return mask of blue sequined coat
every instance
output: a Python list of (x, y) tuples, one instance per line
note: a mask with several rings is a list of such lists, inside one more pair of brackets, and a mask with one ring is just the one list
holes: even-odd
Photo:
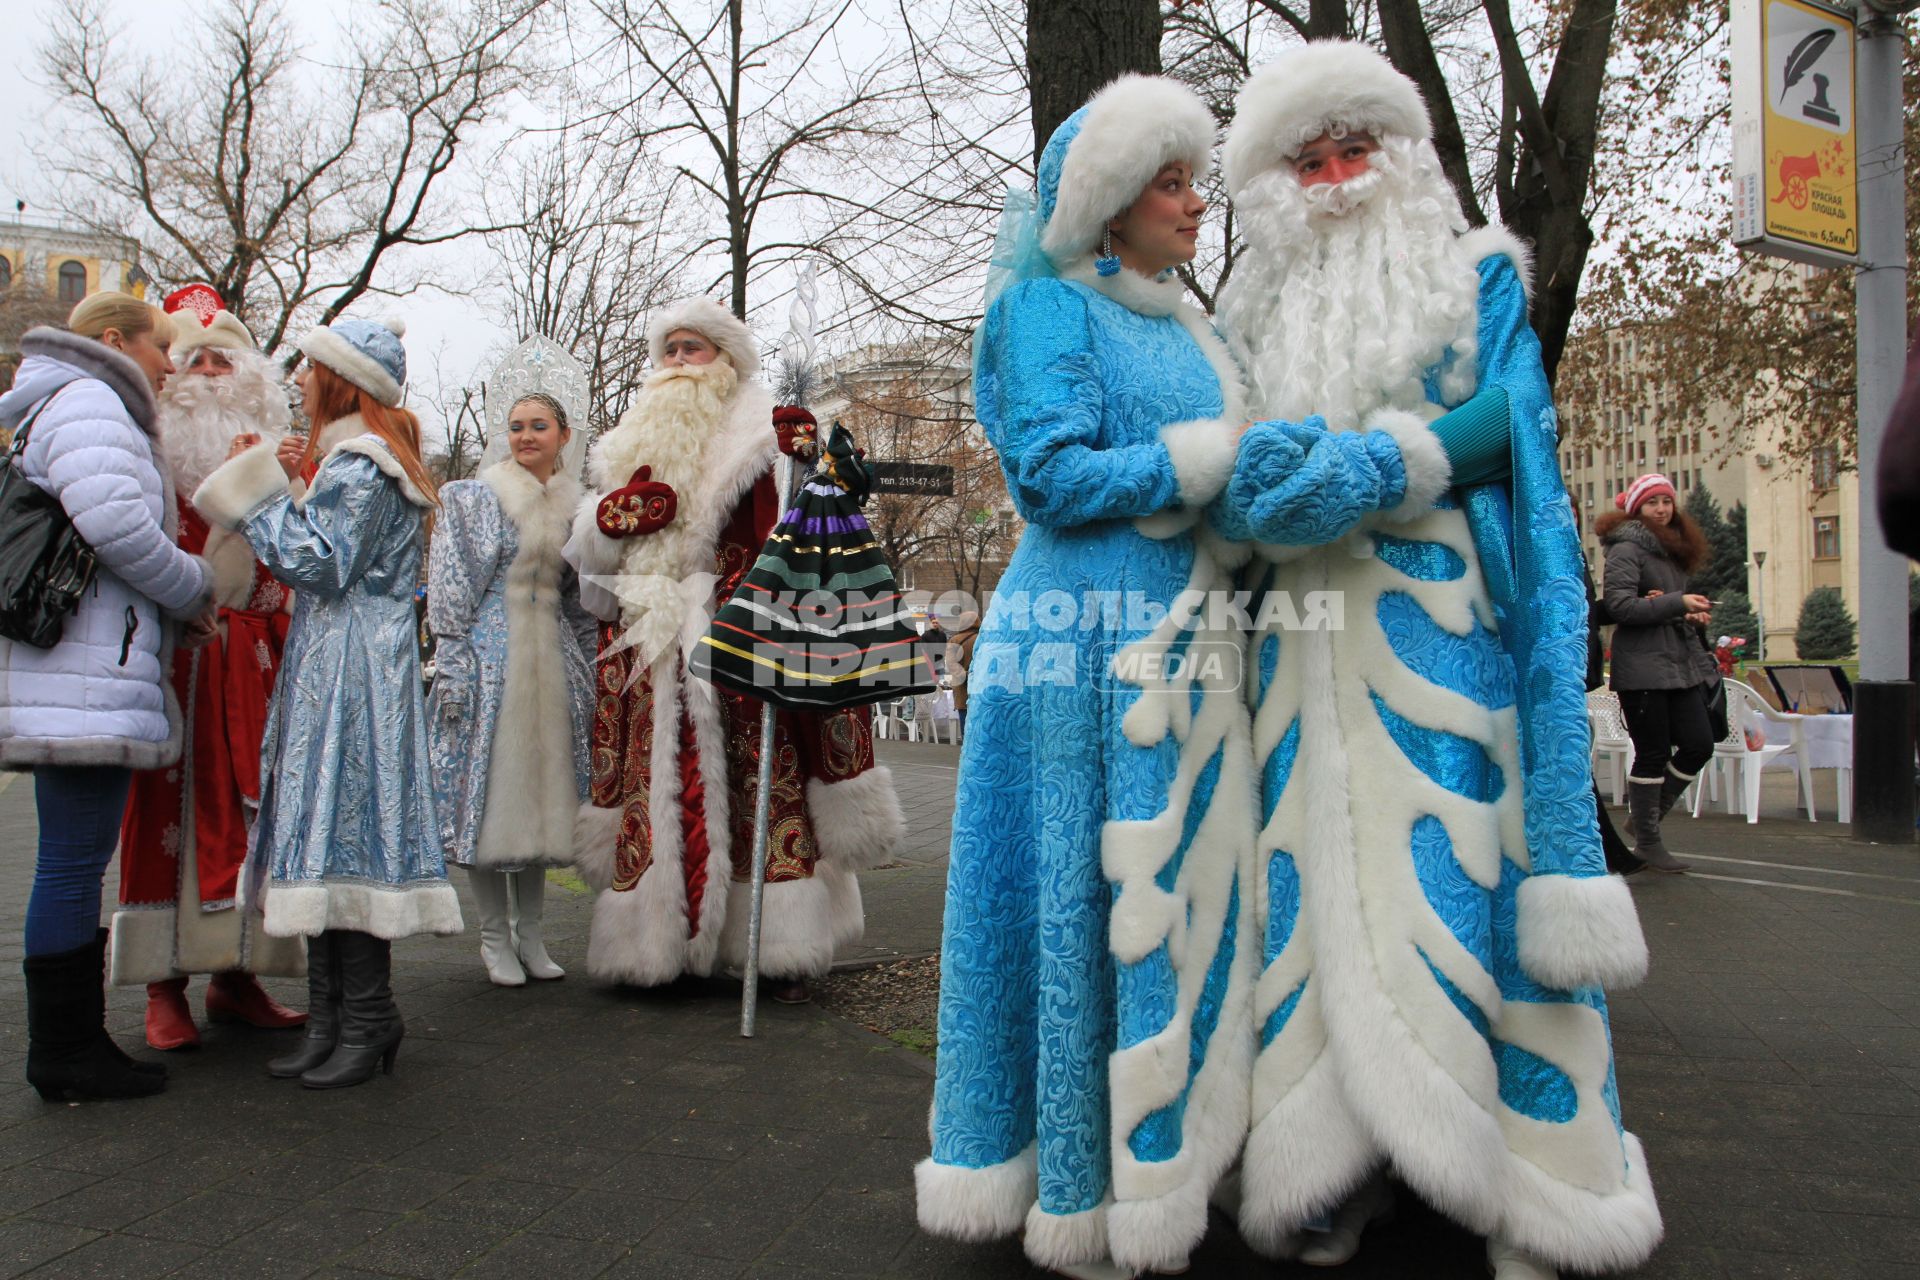
[[(1258, 1040), (1240, 1224), (1257, 1246), (1279, 1251), (1290, 1233), (1335, 1204), (1381, 1162), (1456, 1220), (1559, 1265), (1599, 1271), (1637, 1265), (1660, 1239), (1660, 1220), (1639, 1143), (1622, 1129), (1602, 982), (1631, 981), (1646, 967), (1645, 945), (1623, 881), (1605, 876), (1595, 823), (1584, 699), (1586, 599), (1572, 514), (1556, 465), (1557, 426), (1519, 271), (1506, 253), (1479, 262), (1478, 389), (1504, 392), (1511, 417), (1513, 480), (1445, 494), (1391, 495), (1380, 485), (1371, 433), (1329, 433), (1318, 422), (1256, 426), (1215, 516), (1222, 529), (1271, 544), (1250, 566), (1257, 612), (1250, 658), (1263, 825), (1256, 851), (1261, 975), (1251, 1013)], [(1342, 611), (1333, 626), (1293, 625), (1316, 592)], [(1403, 422), (1401, 445), (1413, 471), (1438, 443)], [(1441, 413), (1440, 379), (1428, 376), (1429, 408), (1414, 423)]]
[(1237, 1152), (1245, 1120), (1249, 964), (1238, 950), (1253, 814), (1239, 632), (1228, 621), (1168, 614), (1181, 591), (1231, 585), (1231, 576), (1194, 523), (1231, 468), (1237, 439), (1239, 387), (1231, 359), (1202, 316), (1177, 301), (1178, 286), (1082, 270), (1016, 284), (995, 301), (976, 340), (976, 408), (1027, 528), (988, 609), (969, 671), (969, 716), (959, 775), (946, 909), (932, 1157), (919, 1170), (920, 1218), (931, 1229), (981, 1237), (1024, 1228), (1028, 1254), (1049, 1265), (1113, 1256), (1127, 1266), (1177, 1265), (1205, 1230), (1207, 1193)]
[(429, 702), (429, 755), (442, 848), (454, 863), (503, 869), (572, 863), (574, 818), (587, 793), (594, 692), (592, 657), (598, 623), (580, 607), (577, 575), (560, 557), (581, 492), (576, 481), (561, 473), (543, 485), (511, 458), (489, 467), (479, 478), (445, 485), (430, 558), (428, 621), (436, 639), (436, 675)]
[(292, 499), (269, 442), (225, 463), (197, 491), (194, 503), (212, 523), (240, 530), (266, 569), (295, 592), (295, 608), (263, 739), (261, 807), (252, 835), (242, 894), (265, 893), (265, 926), (274, 936), (314, 935), (328, 929), (359, 930), (392, 940), (418, 933), (454, 933), (462, 928), (457, 898), (445, 875), (428, 776), (426, 725), (413, 598), (420, 573), (429, 500), (408, 477), (390, 448), (355, 415), (329, 424), (319, 440), (325, 457), (303, 500)]

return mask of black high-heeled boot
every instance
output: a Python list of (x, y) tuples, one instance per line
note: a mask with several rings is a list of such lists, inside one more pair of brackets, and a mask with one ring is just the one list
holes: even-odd
[(338, 1044), (342, 1014), (342, 986), (334, 931), (325, 931), (310, 940), (308, 945), (309, 1015), (300, 1047), (291, 1053), (269, 1061), (266, 1068), (272, 1077), (284, 1079), (297, 1078), (326, 1062)]
[[(118, 1061), (137, 1072), (163, 1079), (167, 1077), (167, 1069), (164, 1064), (136, 1059), (127, 1053), (104, 1028), (104, 1017), (106, 1000), (104, 980), (99, 989), (99, 995), (97, 1015), (93, 1020), (100, 1025), (99, 1035), (105, 1049)], [(100, 954), (99, 967), (104, 978), (107, 968), (107, 957), (109, 953), (109, 931), (104, 927), (96, 931), (94, 944)]]
[(104, 1030), (104, 953), (100, 936), (67, 952), (25, 957), (23, 965), (28, 1004), (29, 1042), (26, 1067), (27, 1079), (46, 1101), (135, 1098), (156, 1094), (165, 1088), (165, 1076), (139, 1070), (121, 1053)]
[(377, 1067), (390, 1074), (405, 1030), (391, 994), (391, 942), (363, 932), (342, 930), (334, 933), (342, 991), (342, 1022), (339, 1040), (329, 1059), (300, 1076), (303, 1088), (324, 1089), (361, 1085), (371, 1079)]

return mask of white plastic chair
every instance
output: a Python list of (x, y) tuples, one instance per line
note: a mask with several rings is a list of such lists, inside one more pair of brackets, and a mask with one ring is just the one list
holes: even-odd
[[(1724, 776), (1726, 812), (1734, 813), (1738, 802), (1749, 823), (1757, 823), (1762, 772), (1780, 756), (1797, 749), (1795, 762), (1801, 795), (1810, 820), (1814, 820), (1811, 774), (1806, 764), (1806, 751), (1797, 726), (1800, 717), (1775, 711), (1751, 687), (1729, 678), (1724, 681), (1728, 704), (1728, 736), (1715, 746), (1710, 767)], [(1748, 728), (1761, 733), (1768, 722), (1787, 726), (1791, 740), (1785, 743), (1763, 742), (1757, 749), (1748, 742)], [(1706, 791), (1696, 778), (1692, 815), (1697, 817)]]
[(1617, 694), (1611, 690), (1602, 688), (1586, 693), (1587, 708), (1592, 736), (1592, 755), (1597, 776), (1600, 756), (1607, 756), (1614, 805), (1618, 806), (1624, 802), (1625, 779), (1631, 772), (1634, 751)]

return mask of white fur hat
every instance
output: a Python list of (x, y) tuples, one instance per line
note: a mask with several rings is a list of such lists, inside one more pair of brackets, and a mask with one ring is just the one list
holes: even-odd
[(1294, 158), (1305, 144), (1334, 127), (1430, 142), (1431, 128), (1425, 104), (1416, 86), (1372, 46), (1352, 41), (1316, 41), (1290, 49), (1253, 74), (1240, 91), (1222, 152), (1222, 168), (1229, 194), (1237, 198), (1253, 178)]
[(1045, 224), (1041, 246), (1058, 264), (1069, 261), (1095, 248), (1109, 219), (1128, 208), (1165, 165), (1177, 160), (1191, 164), (1196, 182), (1210, 170), (1216, 121), (1203, 101), (1188, 86), (1164, 77), (1127, 74), (1111, 82), (1057, 128), (1042, 155), (1038, 173), (1041, 211)]
[(665, 339), (674, 331), (684, 329), (699, 333), (714, 343), (717, 349), (726, 354), (743, 380), (756, 374), (760, 367), (758, 346), (749, 327), (723, 305), (709, 298), (695, 296), (656, 310), (648, 326), (649, 358), (657, 365), (663, 361)]
[(222, 309), (204, 324), (196, 323), (191, 314), (175, 314), (174, 337), (170, 347), (170, 357), (177, 362), (193, 351), (205, 347), (241, 351), (258, 351), (257, 342), (241, 321), (230, 312)]

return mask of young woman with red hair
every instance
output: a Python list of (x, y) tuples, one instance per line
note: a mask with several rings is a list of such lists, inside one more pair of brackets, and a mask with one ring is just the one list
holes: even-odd
[[(415, 934), (460, 932), (461, 915), (436, 836), (413, 602), (437, 494), (421, 457), (418, 420), (401, 405), (406, 363), (398, 325), (344, 319), (313, 331), (299, 344), (309, 360), (297, 379), (313, 434), (272, 445), (237, 436), (233, 455), (197, 492), (194, 503), (211, 522), (240, 531), (269, 570), (296, 593), (295, 611), (264, 737), (261, 804), (242, 888), (243, 899), (263, 903), (267, 933), (308, 938), (310, 1018), (301, 1050), (268, 1064), (270, 1073), (316, 1089), (358, 1085), (392, 1064), (405, 1031), (390, 992), (390, 941)], [(288, 495), (286, 479), (313, 470), (302, 501)]]

